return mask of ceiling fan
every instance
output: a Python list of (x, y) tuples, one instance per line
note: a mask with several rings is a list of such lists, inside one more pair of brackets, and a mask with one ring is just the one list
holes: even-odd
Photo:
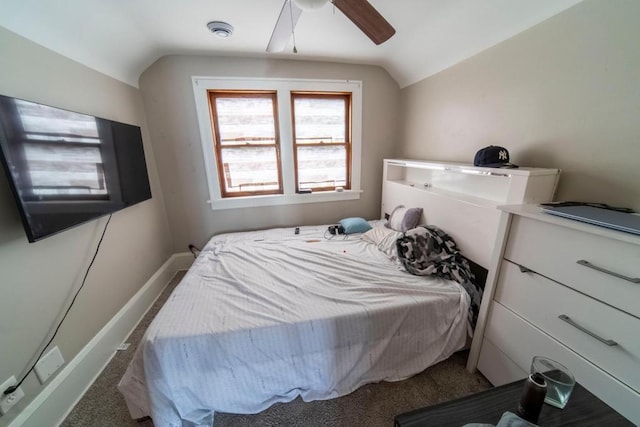
[(383, 43), (395, 34), (395, 30), (377, 10), (366, 0), (285, 0), (284, 4), (277, 21), (267, 48), (267, 52), (280, 52), (285, 50), (297, 22), (303, 10), (311, 10), (320, 8), (330, 2), (348, 18), (366, 35), (377, 45)]

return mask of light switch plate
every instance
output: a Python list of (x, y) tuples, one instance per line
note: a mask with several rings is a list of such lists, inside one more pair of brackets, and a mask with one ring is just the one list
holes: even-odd
[(35, 367), (35, 371), (38, 378), (42, 385), (46, 380), (58, 370), (65, 363), (62, 355), (58, 347), (55, 346), (41, 358), (38, 362)]

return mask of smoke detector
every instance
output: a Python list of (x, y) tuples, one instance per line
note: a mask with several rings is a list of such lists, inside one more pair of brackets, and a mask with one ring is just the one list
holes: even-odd
[(233, 32), (233, 26), (225, 22), (219, 21), (212, 21), (207, 24), (207, 27), (212, 33), (221, 38), (226, 38), (231, 36)]

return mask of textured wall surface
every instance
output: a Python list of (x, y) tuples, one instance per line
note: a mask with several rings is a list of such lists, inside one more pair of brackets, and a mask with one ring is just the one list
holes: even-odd
[[(142, 286), (170, 255), (171, 240), (154, 158), (149, 142), (139, 90), (96, 72), (0, 28), (0, 56), (2, 63), (1, 94), (141, 126), (153, 198), (114, 214), (98, 255), (85, 285), (52, 345), (58, 345), (66, 361), (70, 361)], [(106, 221), (106, 216), (34, 243), (29, 244), (4, 172), (0, 171), (0, 346), (0, 383), (12, 375), (20, 377), (36, 352), (72, 295), (79, 286)], [(37, 379), (32, 373), (22, 386), (27, 396), (5, 416), (0, 418), (0, 425), (6, 425), (42, 389)]]
[(562, 174), (556, 199), (605, 202), (640, 209), (640, 79), (640, 31), (636, 21), (640, 13), (640, 2), (629, 0), (610, 2), (587, 0), (548, 20), (447, 70), (401, 90), (402, 144), (399, 154), (407, 157), (470, 162), (478, 149), (491, 144), (507, 147), (514, 163), (525, 166), (562, 168)]
[[(349, 216), (360, 216), (370, 219), (379, 218), (383, 158), (392, 156), (398, 139), (397, 114), (399, 99), (399, 87), (386, 72), (378, 67), (316, 62), (197, 56), (169, 56), (161, 59), (144, 72), (139, 82), (154, 147), (174, 241), (174, 251), (184, 251), (189, 243), (201, 245), (213, 235), (222, 232), (272, 227), (332, 223)], [(197, 120), (191, 76), (334, 79), (363, 81), (362, 156), (362, 195), (360, 200), (212, 211), (207, 202), (209, 195), (206, 179), (201, 139)]]

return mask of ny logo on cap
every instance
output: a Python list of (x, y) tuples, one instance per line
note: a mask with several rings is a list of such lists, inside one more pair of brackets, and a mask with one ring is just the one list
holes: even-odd
[(506, 151), (504, 150), (500, 150), (499, 153), (499, 159), (502, 160), (508, 160), (508, 155)]

